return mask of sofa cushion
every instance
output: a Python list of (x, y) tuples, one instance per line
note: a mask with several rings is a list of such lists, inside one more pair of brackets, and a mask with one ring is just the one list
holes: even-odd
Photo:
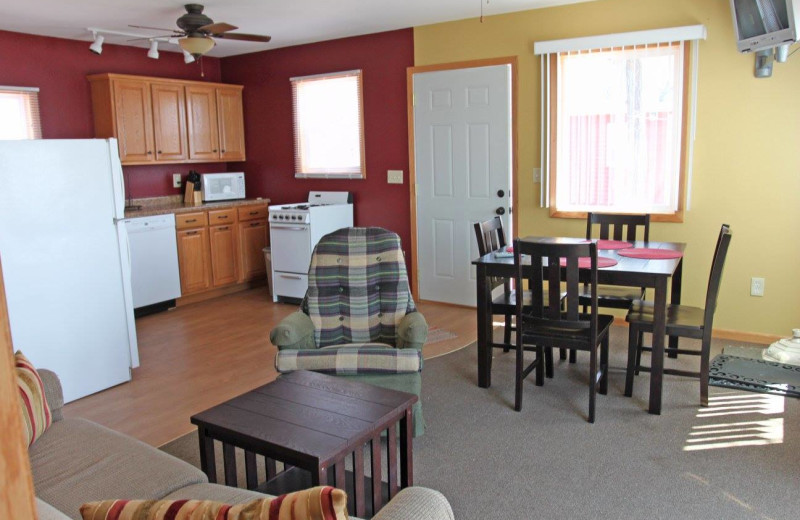
[(32, 472), (37, 496), (76, 520), (81, 518), (79, 508), (85, 502), (110, 498), (149, 499), (160, 498), (182, 487), (207, 481), (205, 474), (196, 468), (148, 445), (87, 420), (68, 418), (54, 423), (29, 450)]
[(226, 520), (249, 520), (253, 519), (274, 520), (347, 520), (347, 499), (344, 491), (328, 486), (320, 486), (275, 497), (264, 497), (242, 504), (234, 505), (211, 500), (182, 499), (176, 500), (109, 500), (85, 504), (80, 508), (84, 520), (171, 520), (179, 518), (188, 518)]
[(338, 346), (312, 350), (280, 350), (277, 354), (275, 360), (275, 366), (278, 371), (283, 373), (298, 370), (306, 370), (337, 375), (380, 374), (399, 374), (420, 372), (422, 368), (422, 352), (416, 349), (398, 349), (385, 345), (369, 343), (367, 344), (346, 344)]
[(33, 364), (18, 350), (15, 354), (15, 367), (16, 371), (19, 401), (23, 419), (23, 424), (26, 430), (28, 446), (38, 439), (52, 423), (52, 416), (45, 395), (44, 384)]

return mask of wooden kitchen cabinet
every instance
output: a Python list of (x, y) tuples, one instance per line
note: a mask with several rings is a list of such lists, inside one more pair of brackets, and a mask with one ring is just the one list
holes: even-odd
[(212, 273), (212, 285), (216, 287), (239, 282), (239, 262), (238, 231), (236, 223), (236, 209), (208, 211), (208, 218), (210, 226), (210, 249)]
[(246, 281), (264, 278), (266, 274), (266, 269), (263, 251), (268, 242), (267, 205), (262, 206), (250, 206), (239, 208), (240, 273), (240, 281)]
[(138, 162), (151, 162), (155, 160), (154, 151), (154, 145), (153, 122), (151, 106), (150, 89), (148, 82), (139, 80), (122, 80), (111, 82), (111, 93), (115, 109), (114, 113), (107, 123), (115, 128), (114, 134), (118, 138), (119, 144), (120, 159), (124, 163), (133, 161)]
[(220, 147), (220, 159), (228, 161), (244, 161), (246, 157), (245, 152), (244, 127), (243, 118), (242, 87), (217, 87), (216, 92), (219, 143)]
[(137, 165), (158, 163), (167, 164), (202, 162), (242, 161), (246, 159), (245, 153), (242, 96), (242, 86), (106, 73), (87, 76), (91, 87), (95, 132), (95, 136), (101, 138), (117, 137), (119, 144), (120, 157), (123, 165)]
[(152, 83), (150, 87), (153, 113), (153, 130), (156, 161), (176, 161), (188, 159), (185, 107), (185, 98), (184, 87), (178, 84), (162, 83)]
[(209, 232), (207, 227), (200, 227), (196, 228), (182, 229), (177, 230), (177, 240), (180, 280), (182, 296), (207, 290), (211, 287), (211, 261), (209, 238)]

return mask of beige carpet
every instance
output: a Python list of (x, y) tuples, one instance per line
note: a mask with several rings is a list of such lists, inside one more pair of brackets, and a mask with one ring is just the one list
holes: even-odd
[[(513, 353), (495, 352), (492, 388), (478, 388), (474, 345), (426, 362), (423, 374), (423, 404), (428, 430), (414, 445), (414, 483), (442, 491), (449, 499), (458, 518), (507, 519), (555, 518), (562, 519), (797, 519), (800, 472), (800, 400), (712, 388), (710, 408), (700, 408), (697, 380), (665, 376), (662, 416), (647, 414), (648, 374), (637, 377), (633, 398), (623, 397), (626, 328), (613, 328), (609, 395), (598, 397), (596, 424), (588, 424), (585, 419), (588, 405), (587, 354), (579, 353), (577, 365), (557, 361), (555, 377), (539, 388), (527, 380), (522, 413), (513, 412)], [(195, 432), (161, 448), (198, 465)], [(698, 358), (683, 356), (678, 362), (693, 367)], [(714, 341), (714, 354), (733, 342)]]

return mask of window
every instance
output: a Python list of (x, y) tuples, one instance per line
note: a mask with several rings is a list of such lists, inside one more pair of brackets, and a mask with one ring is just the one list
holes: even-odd
[(37, 139), (42, 139), (37, 88), (11, 87), (0, 86), (0, 140)]
[(551, 164), (551, 201), (556, 212), (570, 213), (591, 211), (633, 213), (674, 214), (679, 210), (682, 152), (684, 83), (683, 44), (657, 45), (554, 55), (555, 65), (554, 116), (550, 119), (554, 158)]
[(541, 170), (544, 175), (541, 187), (541, 205), (550, 208), (550, 216), (584, 218), (586, 212), (651, 213), (654, 220), (681, 221), (690, 201), (699, 41), (706, 38), (706, 26), (695, 25), (539, 42), (534, 43), (534, 53), (541, 56)]
[(355, 178), (365, 178), (363, 123), (362, 78), (360, 70), (301, 77), (291, 79), (293, 99), (295, 154), (295, 177)]

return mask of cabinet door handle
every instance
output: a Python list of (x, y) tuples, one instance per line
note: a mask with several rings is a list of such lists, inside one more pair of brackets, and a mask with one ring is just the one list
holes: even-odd
[(250, 224), (251, 227), (256, 227), (261, 225), (260, 223), (256, 222)]
[(197, 222), (196, 221), (196, 219), (188, 219), (184, 222), (189, 223)]
[(212, 152), (215, 153), (217, 152), (217, 149), (213, 149)]
[(228, 217), (228, 215), (221, 215), (216, 218), (220, 219), (227, 219)]
[(227, 230), (230, 228), (227, 226), (221, 226), (223, 227), (219, 227), (218, 230), (222, 231)]
[(195, 235), (199, 232), (197, 231), (191, 231), (186, 233), (188, 235)]
[(152, 155), (152, 151), (147, 151), (147, 155)]
[(157, 151), (158, 154), (162, 154), (162, 151), (160, 150)]
[(225, 153), (226, 151), (227, 150), (223, 149), (222, 148), (221, 153)]
[(249, 212), (249, 215), (258, 215), (259, 212), (257, 211), (253, 211)]

